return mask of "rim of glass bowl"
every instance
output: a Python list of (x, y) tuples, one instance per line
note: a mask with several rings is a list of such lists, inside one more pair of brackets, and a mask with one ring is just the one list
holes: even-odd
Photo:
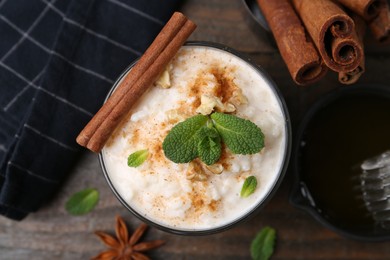
[[(163, 225), (145, 217), (134, 209), (123, 199), (114, 186), (106, 169), (102, 152), (99, 153), (99, 161), (105, 178), (111, 189), (117, 198), (125, 208), (126, 208), (134, 215), (141, 220), (150, 225), (166, 232), (181, 235), (208, 235), (221, 232), (231, 228), (255, 215), (270, 199), (274, 194), (280, 185), (283, 179), (288, 166), (291, 150), (292, 138), (290, 118), (286, 104), (280, 91), (276, 86), (276, 85), (266, 72), (259, 66), (253, 62), (250, 58), (239, 52), (231, 48), (224, 45), (211, 42), (201, 41), (189, 41), (183, 46), (196, 46), (213, 48), (227, 52), (234, 55), (244, 61), (259, 73), (274, 93), (282, 110), (285, 120), (285, 131), (286, 135), (285, 148), (282, 165), (275, 182), (261, 201), (252, 209), (245, 214), (239, 217), (233, 221), (227, 224), (213, 228), (196, 230), (182, 229)], [(105, 103), (116, 88), (118, 84), (122, 79), (134, 65), (138, 61), (133, 61), (122, 73), (113, 85), (106, 98)]]

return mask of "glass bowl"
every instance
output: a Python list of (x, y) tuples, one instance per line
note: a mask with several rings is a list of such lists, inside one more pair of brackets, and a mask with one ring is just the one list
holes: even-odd
[[(184, 47), (200, 47), (214, 49), (234, 56), (256, 71), (256, 73), (260, 76), (276, 99), (279, 107), (282, 112), (285, 137), (281, 165), (274, 180), (271, 184), (269, 190), (266, 191), (264, 196), (252, 207), (248, 211), (241, 214), (236, 218), (229, 222), (215, 227), (200, 229), (182, 228), (178, 228), (171, 225), (164, 224), (145, 215), (136, 210), (132, 205), (125, 200), (116, 187), (107, 168), (105, 160), (104, 149), (99, 155), (99, 159), (104, 176), (112, 191), (120, 202), (126, 208), (134, 215), (144, 222), (161, 230), (171, 233), (183, 235), (207, 235), (223, 231), (236, 225), (256, 214), (272, 196), (278, 188), (283, 178), (288, 165), (291, 147), (291, 128), (288, 110), (281, 94), (274, 83), (263, 69), (254, 63), (244, 55), (226, 46), (219, 44), (207, 42), (187, 42)], [(134, 62), (122, 73), (114, 84), (107, 96), (107, 98), (111, 95), (125, 75), (129, 72), (136, 62)]]

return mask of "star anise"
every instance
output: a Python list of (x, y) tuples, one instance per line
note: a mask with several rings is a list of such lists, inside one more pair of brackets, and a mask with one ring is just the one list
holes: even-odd
[(91, 259), (96, 260), (150, 260), (150, 258), (143, 253), (147, 251), (158, 247), (165, 243), (163, 240), (157, 240), (146, 242), (142, 242), (138, 243), (140, 239), (145, 232), (149, 225), (142, 223), (134, 232), (130, 237), (128, 231), (127, 227), (123, 219), (119, 215), (116, 218), (116, 238), (104, 232), (100, 231), (96, 231), (95, 234), (100, 238), (103, 243), (110, 248), (102, 252), (96, 256)]

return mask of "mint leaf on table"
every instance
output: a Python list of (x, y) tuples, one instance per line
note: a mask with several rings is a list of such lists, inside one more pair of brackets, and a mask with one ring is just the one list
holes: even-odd
[(211, 114), (211, 118), (216, 128), (221, 136), (223, 141), (226, 145), (233, 153), (238, 154), (252, 154), (260, 152), (264, 145), (264, 135), (259, 127), (251, 121), (237, 117), (237, 116), (215, 112), (216, 113)]
[(96, 189), (90, 188), (89, 189), (85, 189), (76, 193), (72, 195), (66, 203), (65, 208), (71, 215), (82, 215), (87, 213), (91, 211), (95, 207), (99, 200), (99, 193)]
[(133, 153), (128, 156), (128, 161), (127, 163), (129, 167), (137, 167), (144, 163), (148, 156), (148, 154), (149, 154), (147, 149), (143, 150), (140, 150)]
[(276, 238), (276, 230), (268, 226), (262, 229), (256, 236), (252, 242), (250, 248), (251, 252), (251, 256), (253, 260), (268, 260), (272, 255), (274, 250), (274, 246)]
[(257, 186), (257, 180), (255, 176), (250, 176), (246, 178), (242, 187), (240, 194), (241, 197), (245, 198), (251, 195), (255, 190)]
[(221, 155), (221, 139), (216, 129), (211, 125), (212, 126), (205, 126), (201, 128), (199, 132), (200, 140), (197, 147), (198, 155), (202, 162), (203, 161), (206, 165), (211, 165), (218, 161)]
[(164, 152), (165, 156), (172, 161), (176, 163), (185, 163), (189, 162), (194, 159), (198, 156), (198, 144), (200, 140), (199, 131), (206, 124), (209, 119), (207, 116), (201, 115), (196, 115), (181, 122), (174, 126), (168, 134), (164, 140), (162, 145)]

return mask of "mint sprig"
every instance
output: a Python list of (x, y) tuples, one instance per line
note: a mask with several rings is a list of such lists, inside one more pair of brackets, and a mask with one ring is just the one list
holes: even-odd
[(272, 255), (273, 254), (276, 237), (276, 230), (268, 226), (262, 229), (256, 236), (252, 242), (250, 248), (251, 252), (251, 256), (253, 260), (268, 260)]
[(133, 153), (128, 156), (128, 161), (127, 163), (129, 167), (137, 167), (144, 163), (147, 158), (149, 153), (147, 149), (143, 150), (140, 150)]
[(198, 157), (205, 163), (209, 165), (218, 161), (221, 155), (221, 141), (223, 141), (230, 150), (236, 154), (252, 154), (260, 152), (264, 145), (264, 136), (260, 128), (251, 121), (227, 114), (215, 112), (210, 117), (203, 115), (197, 115), (189, 118), (173, 127), (166, 137), (163, 142), (163, 149), (166, 157), (176, 163), (187, 163)]

